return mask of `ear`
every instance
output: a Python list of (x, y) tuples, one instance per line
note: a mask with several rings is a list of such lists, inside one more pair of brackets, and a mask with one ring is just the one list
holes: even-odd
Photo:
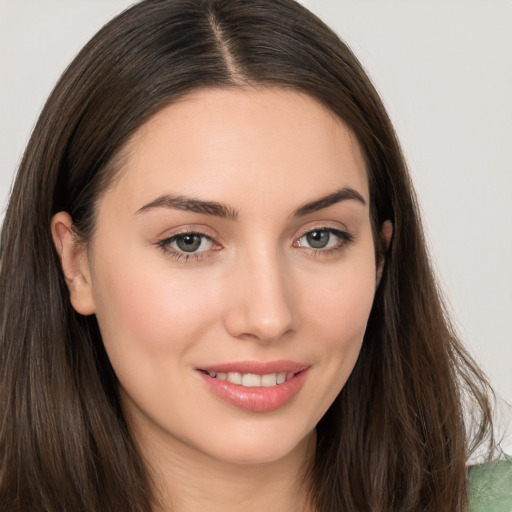
[(381, 279), (387, 252), (392, 238), (393, 232), (393, 224), (389, 219), (383, 222), (381, 229), (380, 236), (384, 244), (385, 250), (380, 256), (379, 261), (377, 266), (376, 281), (376, 288), (380, 283)]
[(66, 212), (59, 212), (52, 218), (51, 229), (53, 240), (61, 261), (62, 270), (69, 290), (71, 303), (74, 309), (79, 313), (83, 315), (90, 315), (95, 313), (95, 307), (89, 261), (86, 245), (78, 242), (73, 227), (73, 223), (70, 215)]

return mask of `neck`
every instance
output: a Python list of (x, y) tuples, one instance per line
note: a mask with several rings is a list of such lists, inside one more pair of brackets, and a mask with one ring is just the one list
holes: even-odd
[(232, 464), (224, 461), (220, 461), (181, 444), (167, 443), (165, 447), (139, 443), (153, 479), (158, 503), (154, 508), (155, 512), (217, 512), (222, 509), (232, 512), (313, 512), (313, 507), (307, 503), (309, 486), (308, 473), (313, 460), (315, 448), (315, 436), (313, 432), (283, 458), (272, 462), (255, 464)]

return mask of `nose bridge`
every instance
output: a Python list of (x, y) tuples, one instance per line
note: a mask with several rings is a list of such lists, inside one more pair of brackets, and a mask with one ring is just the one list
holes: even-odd
[(252, 251), (244, 251), (237, 261), (236, 270), (233, 275), (234, 283), (234, 292), (230, 302), (230, 308), (226, 316), (226, 327), (233, 336), (256, 338), (263, 342), (271, 342), (278, 339), (287, 332), (293, 329), (294, 320), (290, 277), (285, 258), (280, 256), (279, 252), (271, 243)]

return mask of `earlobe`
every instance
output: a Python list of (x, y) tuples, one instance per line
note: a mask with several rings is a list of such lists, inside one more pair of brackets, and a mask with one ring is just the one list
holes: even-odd
[(52, 218), (51, 229), (53, 240), (58, 254), (60, 258), (62, 270), (69, 290), (71, 303), (74, 309), (79, 313), (83, 315), (90, 315), (95, 313), (95, 309), (89, 260), (86, 246), (78, 242), (73, 227), (73, 223), (70, 215), (66, 212), (59, 212)]
[(392, 238), (393, 232), (393, 223), (389, 220), (387, 220), (383, 222), (381, 229), (381, 235), (385, 243), (386, 252), (388, 249)]
[(393, 233), (393, 223), (389, 220), (385, 220), (382, 225), (380, 235), (384, 243), (385, 250), (380, 257), (377, 268), (376, 279), (376, 288), (379, 286), (382, 276), (384, 265), (386, 259), (386, 255), (390, 245)]

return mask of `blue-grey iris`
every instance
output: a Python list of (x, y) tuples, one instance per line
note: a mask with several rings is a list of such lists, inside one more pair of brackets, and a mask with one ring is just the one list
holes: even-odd
[(197, 250), (200, 246), (202, 241), (202, 236), (195, 234), (187, 234), (176, 237), (176, 244), (181, 251), (188, 252), (193, 252)]
[(326, 247), (330, 239), (330, 235), (329, 231), (323, 230), (313, 231), (307, 234), (306, 237), (308, 243), (310, 247), (318, 249)]

